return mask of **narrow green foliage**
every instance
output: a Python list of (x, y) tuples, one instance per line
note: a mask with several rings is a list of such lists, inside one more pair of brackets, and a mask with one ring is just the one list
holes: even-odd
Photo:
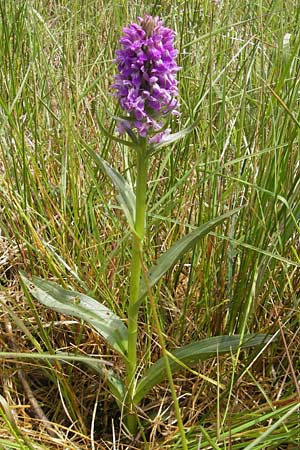
[(187, 136), (197, 127), (197, 123), (193, 123), (195, 124), (191, 125), (176, 133), (171, 134), (164, 138), (163, 139), (160, 143), (151, 145), (149, 150), (149, 154), (152, 155), (156, 153), (161, 150), (161, 149), (182, 139), (186, 136)]
[(118, 199), (127, 219), (128, 223), (132, 230), (134, 230), (134, 222), (136, 214), (135, 207), (136, 199), (132, 188), (116, 170), (108, 164), (108, 162), (95, 153), (90, 147), (88, 150), (90, 154), (96, 163), (108, 176), (118, 191)]
[[(178, 241), (174, 243), (172, 247), (159, 257), (154, 266), (149, 270), (148, 277), (150, 287), (153, 287), (164, 274), (187, 252), (197, 245), (198, 241), (220, 224), (226, 219), (239, 212), (239, 208), (224, 214), (204, 224), (189, 234), (185, 236)], [(147, 293), (147, 288), (145, 284), (142, 285), (139, 300), (140, 302)]]
[[(242, 337), (238, 335), (232, 336), (218, 336), (206, 339), (183, 346), (169, 353), (169, 361), (172, 372), (173, 373), (183, 369), (181, 363), (190, 367), (200, 362), (226, 352), (236, 352), (237, 349), (247, 348), (267, 343), (269, 339), (267, 335), (250, 335)], [(138, 403), (144, 398), (152, 387), (166, 379), (166, 371), (164, 359), (160, 358), (151, 366), (138, 383), (135, 393), (135, 402)]]
[(35, 276), (30, 280), (21, 274), (22, 280), (31, 294), (44, 305), (60, 313), (67, 314), (76, 317), (89, 323), (119, 352), (126, 357), (128, 346), (128, 337), (127, 328), (119, 317), (106, 307), (93, 298), (75, 291), (70, 291), (63, 288), (53, 282), (46, 281)]

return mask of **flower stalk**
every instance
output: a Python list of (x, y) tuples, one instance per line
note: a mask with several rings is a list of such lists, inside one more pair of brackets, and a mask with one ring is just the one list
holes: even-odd
[(127, 427), (132, 434), (136, 433), (137, 419), (133, 407), (132, 399), (134, 395), (136, 370), (137, 364), (137, 342), (138, 320), (138, 312), (139, 308), (138, 301), (140, 289), (141, 269), (141, 263), (140, 256), (142, 252), (146, 221), (146, 201), (147, 179), (147, 171), (148, 163), (146, 139), (140, 139), (140, 145), (137, 154), (137, 170), (136, 193), (136, 206), (135, 229), (133, 235), (132, 252), (131, 271), (130, 292), (128, 310), (128, 355), (126, 377), (128, 392), (126, 401), (127, 417)]

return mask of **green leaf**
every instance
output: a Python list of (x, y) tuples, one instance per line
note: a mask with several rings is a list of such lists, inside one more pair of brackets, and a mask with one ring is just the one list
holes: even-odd
[(46, 352), (39, 353), (35, 352), (25, 353), (19, 352), (0, 352), (0, 360), (23, 359), (47, 360), (52, 361), (59, 360), (65, 363), (74, 362), (78, 362), (86, 365), (102, 377), (107, 383), (112, 394), (121, 410), (124, 408), (124, 398), (126, 394), (125, 386), (122, 380), (117, 376), (113, 370), (106, 366), (113, 366), (110, 362), (94, 357), (83, 356), (79, 354), (68, 352), (57, 351), (54, 355)]
[[(135, 149), (138, 150), (138, 148), (139, 144), (137, 135), (133, 132), (129, 124), (130, 122), (134, 122), (135, 119), (128, 117), (121, 117), (110, 114), (113, 119), (123, 125), (125, 131), (132, 140), (132, 142), (121, 140), (123, 144)], [(120, 138), (117, 138), (119, 142), (120, 142)]]
[[(180, 348), (176, 349), (169, 354), (169, 361), (172, 373), (174, 373), (182, 368), (180, 362), (189, 367), (193, 365), (225, 352), (235, 352), (239, 347), (244, 348), (250, 347), (267, 343), (271, 340), (271, 336), (262, 334), (258, 335), (246, 335), (241, 343), (241, 335), (223, 336), (218, 336), (209, 338), (189, 344)], [(135, 404), (138, 404), (150, 390), (153, 386), (165, 380), (167, 377), (164, 358), (160, 358), (148, 369), (137, 385), (134, 397)]]
[(162, 139), (162, 141), (156, 144), (151, 144), (149, 154), (152, 155), (154, 154), (162, 148), (175, 142), (183, 138), (187, 135), (191, 133), (196, 127), (198, 123), (195, 123), (191, 125), (176, 133), (171, 134)]
[[(136, 149), (136, 143), (134, 143), (136, 140), (134, 134), (129, 133), (130, 137), (132, 138), (134, 142), (132, 142), (119, 138), (112, 134), (107, 131), (105, 127), (101, 122), (97, 113), (98, 120), (98, 124), (101, 130), (104, 134), (107, 137), (112, 140), (128, 147)], [(112, 117), (116, 118), (113, 116), (112, 116)], [(121, 120), (123, 119), (118, 119)]]
[(39, 302), (57, 312), (73, 316), (85, 321), (94, 327), (99, 333), (105, 339), (119, 352), (126, 357), (128, 346), (128, 334), (127, 329), (122, 320), (109, 309), (94, 299), (84, 294), (74, 291), (66, 290), (55, 283), (40, 279), (39, 277), (33, 276), (31, 281), (21, 272), (22, 280), (29, 291)]
[(88, 365), (94, 370), (100, 374), (98, 375), (104, 376), (107, 383), (110, 391), (112, 395), (116, 401), (121, 412), (124, 408), (124, 401), (126, 394), (126, 390), (125, 385), (122, 380), (118, 377), (116, 375), (111, 369), (107, 369), (99, 368), (99, 365), (95, 364), (89, 362)]
[(136, 202), (135, 195), (131, 187), (125, 180), (119, 172), (112, 167), (110, 165), (108, 162), (90, 148), (86, 148), (98, 166), (111, 180), (119, 193), (117, 197), (120, 204), (124, 212), (127, 219), (128, 223), (132, 230), (134, 230), (135, 212), (135, 204)]
[[(82, 362), (97, 373), (104, 378), (108, 385), (110, 391), (117, 403), (120, 410), (122, 411), (124, 404), (124, 400), (126, 393), (125, 386), (123, 382), (115, 373), (112, 369), (108, 369), (102, 362), (94, 358), (83, 358)], [(58, 355), (61, 356), (61, 359), (64, 360), (64, 356), (70, 357), (70, 353), (58, 352)]]
[[(148, 278), (149, 286), (153, 287), (160, 278), (181, 258), (184, 254), (195, 246), (201, 238), (207, 234), (215, 227), (221, 223), (226, 219), (239, 212), (241, 208), (236, 208), (236, 209), (229, 211), (222, 215), (202, 225), (189, 234), (177, 241), (173, 246), (160, 256), (154, 266), (148, 271)], [(138, 302), (141, 302), (144, 297), (147, 293), (147, 286), (143, 280), (141, 284), (140, 296)]]

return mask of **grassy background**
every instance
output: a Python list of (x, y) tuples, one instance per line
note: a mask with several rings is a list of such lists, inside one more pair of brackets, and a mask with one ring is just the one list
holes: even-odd
[[(190, 449), (300, 449), (300, 424), (296, 401), (299, 396), (299, 304), (300, 134), (299, 83), (300, 55), (299, 6), (297, 0), (278, 1), (190, 0), (155, 2), (84, 0), (0, 0), (0, 79), (0, 248), (1, 352), (71, 351), (81, 355), (102, 355), (122, 374), (123, 368), (118, 359), (91, 328), (44, 309), (23, 293), (19, 283), (18, 270), (55, 280), (62, 285), (89, 293), (125, 318), (130, 256), (129, 233), (110, 184), (96, 168), (85, 150), (87, 143), (134, 182), (134, 154), (109, 140), (100, 132), (99, 119), (112, 131), (114, 124), (109, 115), (115, 111), (116, 103), (110, 88), (115, 72), (114, 55), (123, 26), (145, 13), (160, 15), (168, 26), (176, 30), (179, 51), (181, 118), (172, 124), (174, 132), (197, 120), (198, 126), (194, 133), (152, 159), (149, 177), (149, 209), (146, 257), (149, 264), (174, 242), (193, 228), (234, 207), (246, 205), (232, 220), (219, 227), (165, 277), (159, 288), (161, 321), (170, 348), (212, 335), (252, 332), (278, 333), (277, 342), (262, 351), (242, 351), (238, 359), (231, 355), (200, 364), (194, 373), (186, 372), (175, 377)], [(82, 449), (107, 448), (180, 448), (167, 384), (155, 388), (144, 405), (144, 413), (153, 420), (145, 443), (126, 443), (116, 407), (101, 379), (80, 362), (70, 364), (22, 359), (9, 360), (1, 357), (0, 447), (5, 449), (50, 448)], [(160, 355), (150, 309), (147, 304), (141, 316), (140, 357), (146, 367)], [(42, 411), (54, 425), (58, 438), (40, 424)], [(30, 395), (40, 404), (41, 411), (32, 406)], [(217, 381), (217, 386), (204, 379), (202, 374)]]

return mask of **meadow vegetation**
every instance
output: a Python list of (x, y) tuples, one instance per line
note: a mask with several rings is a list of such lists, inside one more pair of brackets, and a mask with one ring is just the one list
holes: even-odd
[[(181, 140), (164, 148), (150, 160), (147, 203), (148, 210), (144, 265), (151, 266), (173, 243), (194, 229), (237, 207), (238, 212), (214, 228), (164, 276), (153, 290), (167, 350), (213, 336), (268, 334), (273, 338), (264, 345), (221, 354), (176, 373), (173, 377), (189, 450), (211, 449), (262, 450), (300, 448), (299, 386), (300, 368), (300, 239), (300, 6), (298, 0), (219, 0), (111, 1), (99, 0), (0, 0), (0, 331), (0, 449), (16, 449), (182, 449), (168, 381), (154, 387), (139, 406), (141, 432), (132, 440), (96, 363), (97, 357), (122, 376), (125, 364), (92, 327), (76, 318), (53, 312), (36, 302), (20, 280), (20, 270), (87, 294), (103, 303), (126, 321), (131, 252), (129, 227), (118, 203), (113, 186), (90, 156), (89, 148), (101, 156), (135, 186), (135, 152), (107, 137), (101, 127), (114, 134), (117, 103), (111, 88), (116, 70), (114, 60), (122, 27), (147, 13), (162, 17), (167, 26), (175, 30), (179, 65), (180, 117), (171, 119), (172, 133), (196, 123), (195, 129)], [(162, 355), (150, 302), (146, 301), (139, 315), (139, 371), (148, 367)], [(59, 351), (66, 355), (63, 360), (56, 357)]]

